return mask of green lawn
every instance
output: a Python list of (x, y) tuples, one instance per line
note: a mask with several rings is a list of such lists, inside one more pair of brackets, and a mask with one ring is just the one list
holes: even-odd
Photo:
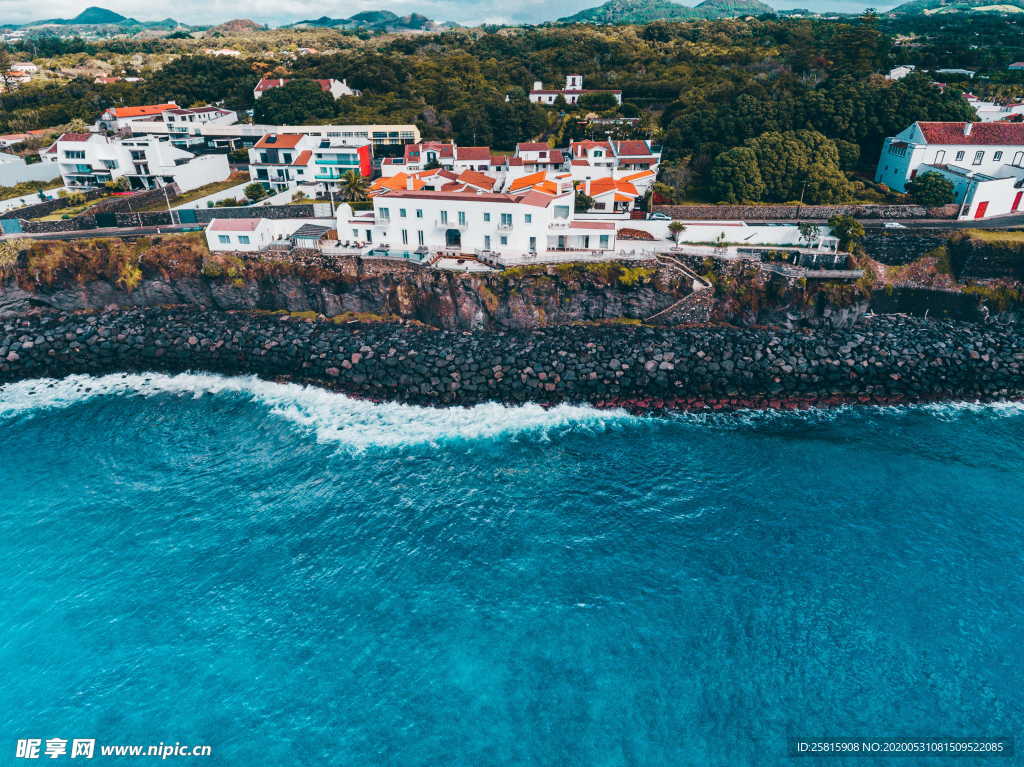
[(963, 232), (973, 238), (982, 240), (986, 242), (1001, 242), (1024, 243), (1024, 231), (989, 230), (985, 229), (967, 229)]

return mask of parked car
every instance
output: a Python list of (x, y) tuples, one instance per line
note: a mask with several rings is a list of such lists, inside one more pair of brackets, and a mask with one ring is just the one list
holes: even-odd
[(884, 224), (884, 228), (891, 229), (903, 229), (907, 228), (902, 224), (897, 222), (887, 222)]
[(663, 220), (668, 221), (672, 220), (672, 217), (664, 213), (660, 212), (653, 212), (648, 215), (648, 220)]

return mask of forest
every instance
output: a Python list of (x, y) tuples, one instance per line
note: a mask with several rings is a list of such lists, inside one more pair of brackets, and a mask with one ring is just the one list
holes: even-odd
[[(769, 17), (739, 20), (659, 22), (635, 26), (552, 25), (533, 27), (458, 29), (436, 34), (367, 38), (337, 33), (325, 53), (284, 60), (270, 53), (235, 59), (189, 52), (152, 71), (140, 70), (144, 82), (98, 85), (82, 77), (59, 86), (25, 86), (0, 96), (0, 130), (22, 130), (92, 120), (107, 106), (174, 100), (183, 105), (222, 103), (237, 110), (255, 109), (255, 122), (416, 122), (425, 136), (508, 150), (518, 141), (539, 138), (560, 143), (589, 134), (583, 116), (588, 111), (642, 118), (637, 128), (663, 147), (665, 160), (659, 192), (671, 200), (833, 202), (854, 199), (884, 199), (888, 190), (874, 188), (868, 179), (883, 139), (917, 120), (966, 120), (974, 114), (960, 95), (967, 82), (939, 89), (922, 73), (894, 82), (881, 75), (897, 62), (916, 61), (919, 65), (992, 68), (983, 86), (1005, 94), (1024, 89), (1019, 73), (1006, 73), (1005, 62), (1024, 59), (1024, 28), (1013, 18), (984, 31), (993, 43), (984, 53), (959, 41), (964, 31), (938, 19), (892, 22), (869, 13), (843, 21)], [(583, 74), (586, 88), (621, 88), (625, 103), (618, 108), (577, 110), (529, 104), (525, 94), (535, 79), (556, 86), (569, 73)], [(254, 102), (251, 88), (264, 75), (296, 78), (344, 78), (364, 95), (335, 101), (308, 83), (293, 83)], [(176, 40), (88, 43), (89, 53), (101, 59), (105, 53), (167, 53)]]

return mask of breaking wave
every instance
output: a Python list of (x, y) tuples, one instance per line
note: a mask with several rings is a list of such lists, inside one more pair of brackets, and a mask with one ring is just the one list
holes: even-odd
[(0, 418), (29, 415), (36, 411), (71, 407), (99, 397), (139, 397), (172, 396), (198, 398), (208, 395), (232, 395), (265, 406), (269, 412), (315, 434), (319, 441), (338, 443), (354, 449), (424, 445), (443, 441), (506, 438), (525, 433), (543, 434), (570, 429), (603, 430), (618, 424), (643, 421), (623, 410), (564, 404), (549, 408), (534, 404), (511, 406), (489, 403), (468, 407), (438, 408), (391, 403), (372, 403), (313, 386), (265, 381), (254, 376), (224, 376), (203, 373), (149, 374), (74, 375), (61, 379), (33, 379), (0, 386)]

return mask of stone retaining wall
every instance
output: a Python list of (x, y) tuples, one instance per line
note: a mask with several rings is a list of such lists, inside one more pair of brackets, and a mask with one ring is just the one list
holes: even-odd
[(837, 215), (849, 215), (856, 218), (873, 219), (947, 218), (955, 218), (958, 206), (947, 206), (931, 209), (918, 205), (709, 205), (655, 205), (654, 210), (681, 220), (802, 220), (827, 220)]
[(361, 397), (433, 405), (468, 405), (485, 401), (554, 403), (563, 401), (628, 406), (641, 410), (674, 407), (693, 409), (958, 399), (1018, 398), (1024, 396), (1024, 338), (994, 326), (877, 316), (846, 331), (788, 333), (761, 328), (705, 327), (681, 329), (569, 326), (533, 331), (483, 332), (436, 331), (389, 324), (337, 324), (269, 315), (139, 308), (132, 311), (74, 315), (47, 313), (0, 322), (0, 381), (81, 373), (202, 370), (228, 374), (246, 373), (314, 382)]

